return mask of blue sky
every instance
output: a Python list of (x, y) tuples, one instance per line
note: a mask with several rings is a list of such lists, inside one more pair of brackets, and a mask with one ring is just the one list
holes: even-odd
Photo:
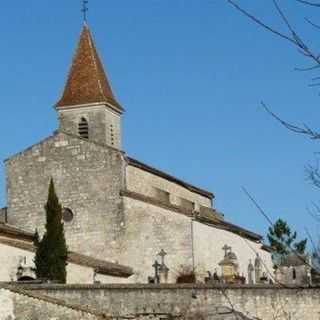
[[(316, 73), (300, 73), (292, 70), (297, 66), (306, 66), (310, 64), (289, 44), (258, 28), (221, 0), (147, 0), (132, 1), (124, 0), (90, 0), (89, 24), (106, 67), (115, 95), (127, 111), (124, 116), (124, 148), (128, 154), (185, 180), (214, 192), (216, 196), (215, 206), (225, 214), (228, 220), (263, 234), (267, 231), (267, 223), (240, 189), (244, 185), (273, 219), (283, 217), (304, 236), (306, 226), (314, 236), (318, 227), (312, 218), (307, 214), (306, 207), (318, 202), (319, 192), (306, 180), (305, 165), (314, 162), (315, 152), (319, 151), (317, 142), (287, 131), (261, 109), (259, 102), (263, 100), (277, 113), (287, 120), (297, 124), (306, 123), (317, 129), (320, 114), (318, 90), (307, 86)], [(0, 158), (4, 159), (50, 135), (57, 127), (56, 114), (52, 107), (57, 100), (64, 85), (81, 27), (80, 0), (33, 0), (25, 1), (11, 0), (2, 3), (0, 24), (1, 30), (1, 58), (0, 76), (1, 100), (0, 115), (2, 120)], [(302, 23), (305, 16), (312, 18), (314, 13), (288, 0), (282, 2), (289, 16), (304, 36), (313, 43), (318, 31)], [(270, 1), (239, 0), (239, 3), (275, 26), (284, 29)], [(0, 206), (6, 206), (4, 165), (0, 166)]]

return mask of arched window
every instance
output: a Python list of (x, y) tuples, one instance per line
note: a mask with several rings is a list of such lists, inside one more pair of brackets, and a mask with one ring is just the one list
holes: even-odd
[(78, 132), (80, 137), (88, 140), (89, 138), (89, 127), (88, 122), (83, 116), (78, 124)]
[(292, 270), (292, 276), (293, 280), (296, 280), (296, 270), (294, 267)]

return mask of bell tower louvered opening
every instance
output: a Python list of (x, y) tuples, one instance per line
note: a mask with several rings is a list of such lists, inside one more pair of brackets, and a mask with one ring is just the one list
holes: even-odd
[(89, 139), (89, 128), (88, 121), (83, 117), (82, 117), (78, 125), (78, 132), (80, 137), (87, 140)]

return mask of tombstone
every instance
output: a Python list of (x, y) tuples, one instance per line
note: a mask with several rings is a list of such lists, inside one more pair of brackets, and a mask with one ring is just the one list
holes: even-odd
[(168, 282), (168, 278), (169, 268), (164, 264), (165, 265), (160, 265), (159, 270), (159, 283), (166, 283)]
[(255, 260), (254, 266), (255, 270), (255, 283), (257, 284), (261, 283), (261, 260), (259, 254), (257, 253)]
[(225, 244), (223, 248), (221, 249), (225, 251), (224, 257), (227, 257), (232, 248), (226, 244)]
[(280, 268), (277, 266), (275, 270), (275, 281), (278, 283), (283, 283), (283, 275)]
[(26, 257), (22, 257), (24, 258), (21, 258), (17, 269), (16, 275), (17, 281), (23, 282), (21, 281), (32, 281), (36, 279), (35, 270), (35, 269), (27, 264), (27, 260)]
[(248, 270), (248, 283), (250, 284), (254, 284), (254, 267), (252, 263), (252, 262), (251, 258), (249, 261)]
[(165, 258), (167, 254), (163, 249), (158, 253), (158, 255), (161, 259), (161, 263), (158, 269), (159, 281), (159, 283), (167, 283), (168, 281), (169, 268), (166, 266), (165, 262)]
[(167, 254), (162, 248), (161, 250), (158, 254), (158, 255), (161, 259), (161, 264), (164, 265), (165, 263), (165, 257)]
[(269, 280), (266, 272), (263, 272), (261, 277), (260, 278), (260, 283), (267, 284), (269, 283)]
[(152, 266), (154, 269), (154, 275), (153, 277), (151, 276), (148, 277), (148, 283), (150, 284), (154, 284), (167, 283), (168, 281), (169, 268), (166, 266), (165, 262), (165, 258), (167, 254), (162, 248), (161, 250), (157, 255), (157, 257), (160, 257), (161, 261), (161, 263), (156, 259), (153, 265)]
[(221, 249), (225, 251), (224, 258), (219, 264), (221, 266), (222, 272), (222, 276), (223, 280), (227, 283), (234, 283), (236, 278), (236, 276), (238, 273), (238, 265), (237, 256), (232, 252), (232, 248), (226, 245)]

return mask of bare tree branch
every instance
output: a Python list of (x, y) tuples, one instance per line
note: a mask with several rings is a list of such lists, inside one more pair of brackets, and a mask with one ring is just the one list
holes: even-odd
[[(315, 51), (318, 51), (310, 47), (305, 40), (298, 33), (290, 22), (285, 13), (279, 5), (280, 0), (272, 0), (272, 1), (279, 16), (288, 30), (283, 32), (282, 31), (271, 26), (237, 4), (236, 0), (225, 0), (243, 15), (260, 27), (292, 44), (298, 51), (302, 55), (314, 61), (314, 65), (304, 68), (295, 68), (296, 71), (312, 71), (320, 68), (320, 54)], [(296, 133), (306, 135), (313, 139), (320, 139), (320, 132), (314, 130), (304, 124), (300, 126), (295, 125), (283, 120), (266, 106), (264, 102), (261, 102), (263, 108), (275, 119), (282, 125), (289, 130)], [(306, 168), (308, 178), (314, 186), (320, 189), (320, 173), (319, 162), (315, 166), (309, 165)], [(273, 225), (272, 221), (246, 189), (242, 188), (248, 197), (254, 204), (260, 213), (268, 220), (269, 224)], [(320, 222), (320, 206), (314, 204), (314, 209), (313, 211), (308, 208), (309, 214), (318, 222)], [(320, 247), (317, 248), (307, 228), (305, 230), (313, 246), (314, 254), (316, 254), (320, 265)], [(297, 2), (304, 5), (320, 8), (320, 2), (304, 0), (295, 0)], [(306, 23), (315, 29), (320, 30), (320, 24), (315, 23), (308, 18), (305, 18)], [(311, 80), (314, 82), (308, 86), (312, 87), (316, 87), (320, 86), (320, 77), (315, 77)], [(307, 261), (303, 262), (310, 267), (315, 269), (319, 269), (315, 266), (311, 266)], [(295, 250), (294, 250), (289, 246), (290, 251), (300, 257)]]
[(316, 3), (304, 0), (296, 0), (297, 2), (307, 5), (316, 7), (320, 7), (320, 3)]
[(306, 125), (303, 125), (303, 127), (298, 127), (300, 126), (293, 125), (283, 120), (269, 109), (265, 104), (264, 102), (261, 102), (262, 107), (274, 118), (279, 122), (286, 128), (291, 131), (297, 133), (307, 135), (312, 139), (320, 139), (320, 133), (316, 132)]
[(313, 205), (316, 210), (318, 214), (319, 219), (320, 217), (320, 209), (319, 205), (314, 202), (313, 201)]
[(306, 208), (308, 215), (309, 213), (309, 216), (313, 218), (317, 223), (319, 222), (320, 218), (319, 214), (314, 212), (314, 210), (313, 210), (308, 207)]
[(320, 25), (317, 24), (313, 22), (308, 18), (304, 18), (306, 19), (304, 20), (312, 26), (316, 28), (316, 29), (320, 29)]
[(305, 231), (312, 245), (314, 252), (318, 251), (317, 250), (316, 246), (310, 233), (308, 229), (306, 228), (305, 227)]
[(289, 30), (291, 34), (291, 36), (285, 34), (271, 27), (265, 23), (260, 20), (256, 17), (245, 10), (232, 0), (227, 0), (227, 2), (244, 15), (257, 24), (272, 33), (288, 41), (292, 44), (303, 51), (299, 52), (312, 59), (318, 64), (320, 64), (320, 60), (319, 55), (311, 51), (308, 46), (297, 33), (289, 22), (281, 8), (276, 0), (272, 0), (275, 6), (278, 13)]
[(320, 64), (315, 65), (310, 67), (302, 68), (294, 68), (295, 71), (303, 71), (301, 72), (306, 71), (310, 71), (320, 68)]
[[(258, 203), (248, 191), (245, 187), (242, 187), (243, 192), (245, 193), (252, 202), (254, 205), (258, 210), (264, 217), (267, 220), (271, 227), (274, 227), (274, 225), (272, 221), (267, 214), (261, 207)], [(311, 268), (312, 269), (316, 269), (315, 266), (313, 266), (306, 261), (298, 254), (296, 250), (294, 250), (291, 246), (284, 243), (283, 243), (290, 251), (293, 254), (305, 265)], [(320, 272), (320, 270), (316, 270), (319, 272)]]
[[(314, 166), (310, 165), (306, 166), (307, 177), (312, 183), (315, 187), (320, 188), (320, 175), (319, 164), (317, 160), (317, 164)], [(319, 209), (319, 214), (320, 212), (320, 208), (319, 208), (314, 205), (316, 209)]]
[(242, 187), (243, 192), (247, 195), (247, 196), (253, 203), (257, 208), (260, 213), (261, 213), (271, 226), (275, 225), (273, 223), (273, 222), (264, 211), (257, 202), (251, 195), (247, 190), (245, 187)]
[(230, 4), (243, 14), (249, 18), (253, 21), (267, 30), (286, 40), (290, 42), (294, 45), (296, 45), (295, 41), (288, 36), (278, 31), (264, 23), (253, 15), (248, 12), (241, 7), (232, 0), (228, 0), (226, 1)]

